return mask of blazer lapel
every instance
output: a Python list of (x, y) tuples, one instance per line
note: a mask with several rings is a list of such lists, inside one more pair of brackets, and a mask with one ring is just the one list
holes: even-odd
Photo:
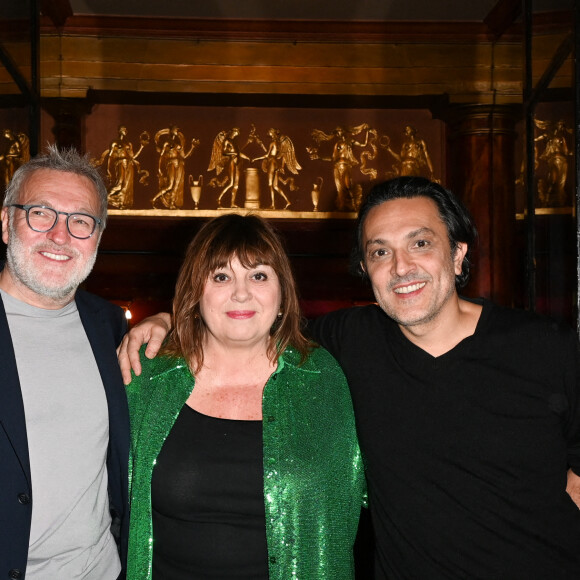
[(109, 419), (109, 449), (118, 448), (121, 462), (126, 462), (129, 446), (129, 419), (127, 402), (121, 374), (116, 355), (116, 349), (126, 329), (121, 322), (114, 320), (110, 313), (102, 311), (80, 290), (75, 298), (83, 326), (89, 340), (101, 377), (107, 400)]
[(119, 337), (115, 336), (112, 323), (108, 314), (99, 312), (99, 309), (88, 303), (80, 290), (75, 299), (82, 323), (93, 352), (106, 392), (112, 389), (118, 390), (122, 382), (115, 349), (125, 330), (120, 331)]
[(0, 427), (5, 433), (18, 458), (29, 483), (31, 479), (26, 427), (24, 408), (14, 350), (3, 303), (0, 298), (0, 353), (0, 375), (1, 379)]

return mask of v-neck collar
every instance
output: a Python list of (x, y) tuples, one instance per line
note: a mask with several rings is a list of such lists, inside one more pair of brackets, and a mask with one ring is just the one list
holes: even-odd
[(463, 356), (469, 353), (477, 344), (482, 329), (487, 326), (492, 308), (492, 303), (484, 298), (473, 299), (461, 297), (465, 300), (483, 306), (473, 334), (464, 338), (450, 350), (438, 356), (434, 356), (412, 342), (404, 335), (399, 326), (393, 321), (394, 328), (391, 334), (391, 339), (394, 337), (398, 345), (397, 349), (402, 357), (406, 359), (406, 363), (415, 366), (425, 366), (436, 370), (443, 365), (455, 359), (459, 355)]

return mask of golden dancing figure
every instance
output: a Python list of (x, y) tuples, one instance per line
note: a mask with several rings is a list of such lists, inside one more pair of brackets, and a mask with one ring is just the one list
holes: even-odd
[[(352, 168), (360, 164), (360, 170), (362, 174), (367, 175), (372, 179), (376, 178), (377, 173), (375, 169), (366, 167), (367, 161), (374, 159), (376, 155), (376, 147), (375, 142), (378, 134), (365, 123), (351, 128), (337, 127), (331, 134), (327, 134), (320, 130), (316, 129), (312, 132), (312, 137), (319, 146), (322, 142), (336, 140), (330, 157), (321, 157), (318, 148), (307, 147), (311, 160), (318, 159), (332, 162), (334, 178), (337, 193), (336, 200), (336, 208), (340, 211), (356, 211), (360, 206), (362, 199), (362, 186), (354, 185), (352, 179)], [(360, 160), (354, 155), (353, 146), (364, 148), (368, 146), (372, 149), (361, 152)], [(365, 133), (364, 141), (359, 141), (354, 138), (363, 132)]]
[(542, 205), (555, 205), (562, 206), (566, 204), (566, 187), (568, 172), (568, 158), (574, 154), (567, 148), (566, 133), (571, 134), (572, 130), (567, 128), (564, 120), (560, 120), (555, 124), (549, 121), (543, 121), (534, 119), (536, 127), (544, 132), (534, 139), (535, 143), (545, 142), (544, 149), (536, 159), (538, 171), (542, 169), (541, 162), (546, 162), (545, 175), (538, 179), (538, 192), (539, 200)]
[(192, 153), (199, 143), (199, 139), (193, 138), (189, 150), (185, 152), (185, 137), (177, 126), (173, 125), (159, 131), (155, 134), (155, 143), (159, 156), (158, 174), (159, 182), (159, 191), (152, 200), (153, 208), (158, 199), (162, 200), (163, 205), (169, 209), (176, 209), (182, 207), (185, 181), (185, 161)]
[(285, 166), (292, 173), (297, 175), (302, 168), (297, 161), (294, 146), (291, 140), (288, 136), (281, 134), (280, 130), (272, 128), (267, 132), (271, 140), (268, 148), (261, 144), (266, 153), (262, 156), (253, 159), (254, 162), (262, 159), (262, 170), (268, 175), (268, 182), (271, 198), (271, 209), (275, 210), (275, 194), (277, 193), (286, 201), (285, 210), (292, 204), (280, 186), (280, 183), (289, 187), (290, 191), (294, 191), (298, 189), (294, 182), (294, 178), (290, 176), (286, 178), (280, 176), (285, 173)]
[(19, 167), (30, 159), (29, 139), (25, 133), (16, 133), (15, 135), (11, 129), (5, 129), (3, 135), (6, 140), (5, 146), (3, 148), (3, 152), (0, 156), (0, 172), (4, 187), (7, 187), (14, 173)]
[[(215, 171), (217, 176), (210, 180), (209, 185), (213, 187), (224, 187), (219, 196), (217, 202), (219, 207), (221, 207), (221, 200), (226, 193), (231, 192), (231, 208), (237, 208), (236, 201), (236, 196), (239, 186), (243, 159), (251, 161), (249, 157), (242, 153), (237, 143), (237, 139), (240, 133), (240, 128), (233, 128), (228, 131), (224, 130), (219, 132), (214, 141), (208, 171)], [(227, 174), (221, 179), (217, 178), (227, 166)]]
[(406, 125), (403, 132), (404, 136), (404, 140), (401, 149), (400, 154), (396, 153), (390, 146), (390, 139), (387, 135), (383, 135), (381, 139), (380, 145), (397, 160), (398, 164), (393, 166), (394, 171), (388, 174), (387, 177), (408, 176), (416, 176), (425, 177), (432, 181), (439, 183), (434, 177), (434, 173), (433, 166), (428, 151), (426, 141), (417, 137), (417, 129), (410, 125)]
[(118, 129), (118, 137), (111, 142), (108, 149), (104, 151), (99, 159), (92, 162), (94, 166), (99, 166), (107, 162), (106, 169), (107, 176), (110, 187), (108, 193), (108, 202), (111, 207), (121, 209), (127, 209), (133, 207), (134, 197), (134, 174), (136, 169), (139, 176), (139, 183), (146, 185), (150, 173), (146, 170), (142, 170), (137, 159), (143, 149), (150, 141), (150, 135), (146, 130), (140, 134), (140, 146), (135, 154), (132, 143), (127, 140), (127, 126), (121, 125)]

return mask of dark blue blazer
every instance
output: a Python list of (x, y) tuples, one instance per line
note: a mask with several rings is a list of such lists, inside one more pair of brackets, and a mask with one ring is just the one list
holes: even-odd
[[(33, 500), (24, 409), (13, 347), (3, 303), (0, 298), (0, 578), (24, 578), (27, 561)], [(122, 562), (125, 569), (128, 525), (128, 488), (127, 475), (129, 444), (129, 417), (124, 387), (115, 352), (126, 330), (126, 321), (121, 309), (98, 297), (79, 290), (75, 297), (80, 317), (93, 351), (106, 393), (109, 417), (109, 443), (107, 459), (110, 501), (120, 527), (120, 546)]]

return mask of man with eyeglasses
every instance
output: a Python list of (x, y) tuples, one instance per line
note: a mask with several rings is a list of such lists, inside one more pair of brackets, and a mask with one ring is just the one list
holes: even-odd
[(6, 263), (0, 274), (0, 493), (0, 578), (36, 580), (81, 578), (93, 580), (115, 580), (121, 575), (127, 517), (127, 471), (129, 440), (129, 420), (123, 385), (115, 353), (127, 326), (121, 308), (78, 289), (92, 269), (106, 221), (107, 190), (96, 169), (75, 151), (49, 147), (46, 152), (17, 169), (6, 191), (2, 212), (2, 239), (7, 245)]

